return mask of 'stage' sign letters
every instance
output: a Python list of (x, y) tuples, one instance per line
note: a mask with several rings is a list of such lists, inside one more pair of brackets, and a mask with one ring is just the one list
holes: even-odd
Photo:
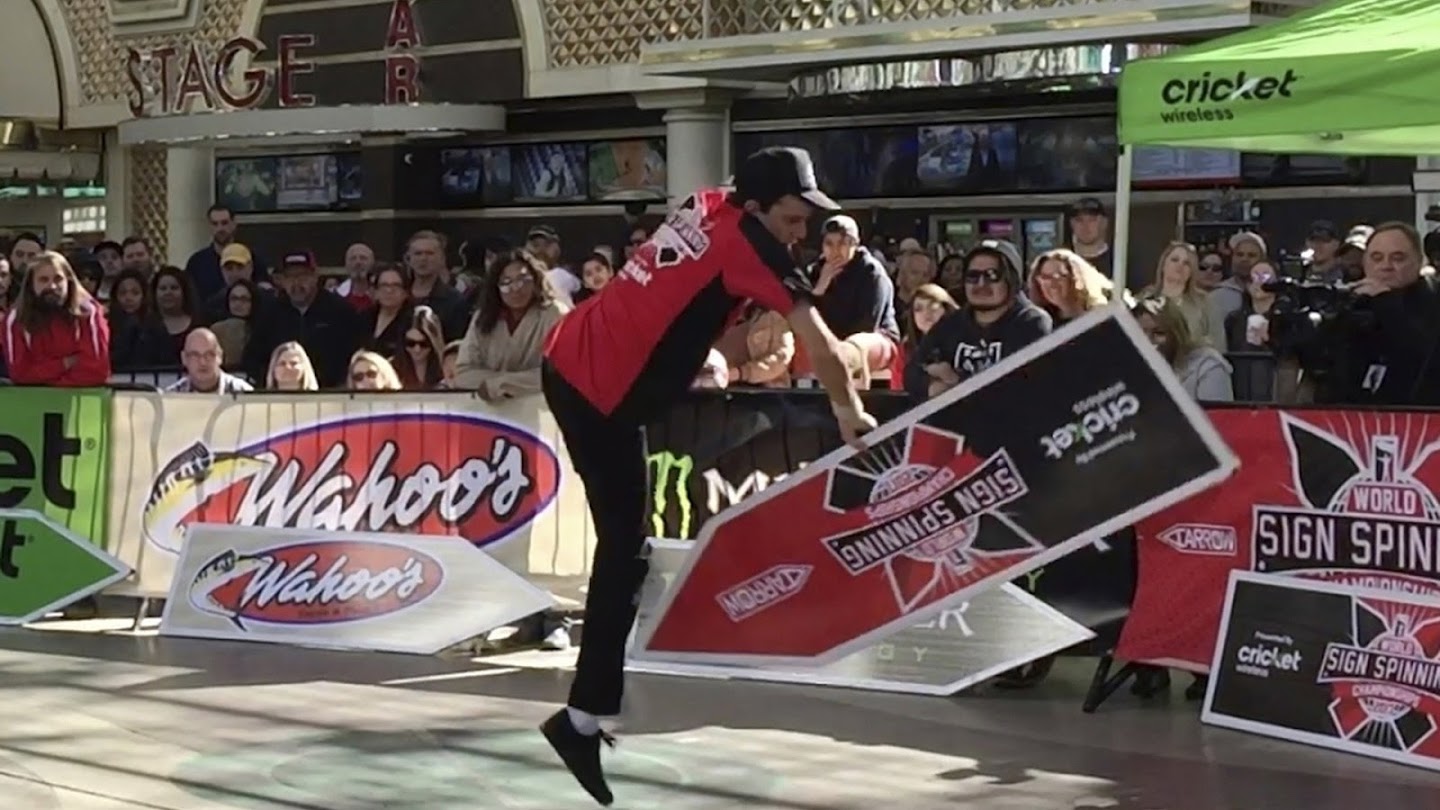
[(129, 109), (133, 116), (164, 115), (204, 110), (247, 109), (259, 106), (273, 90), (281, 107), (309, 107), (315, 105), (315, 97), (297, 92), (295, 82), (297, 76), (313, 72), (314, 64), (299, 58), (298, 52), (316, 44), (313, 34), (288, 34), (276, 38), (276, 64), (273, 68), (249, 67), (239, 71), (243, 53), (251, 63), (267, 50), (263, 43), (250, 37), (235, 37), (213, 51), (194, 41), (183, 47), (168, 45), (145, 52), (128, 49), (126, 70), (129, 87)]

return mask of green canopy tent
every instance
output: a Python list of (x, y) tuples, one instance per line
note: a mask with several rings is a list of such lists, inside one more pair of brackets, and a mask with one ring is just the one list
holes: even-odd
[(1440, 153), (1440, 0), (1336, 0), (1269, 26), (1241, 32), (1161, 57), (1133, 62), (1124, 68), (1119, 83), (1119, 139), (1124, 144), (1116, 203), (1116, 239), (1116, 272), (1122, 282), (1127, 241), (1132, 150), (1134, 145), (1222, 148), (1259, 152), (1414, 156)]

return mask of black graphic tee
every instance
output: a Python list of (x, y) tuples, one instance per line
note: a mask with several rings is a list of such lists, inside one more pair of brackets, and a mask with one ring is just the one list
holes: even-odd
[(966, 308), (947, 315), (932, 328), (908, 361), (904, 375), (905, 389), (916, 402), (928, 400), (929, 377), (924, 366), (937, 362), (945, 362), (951, 365), (963, 380), (984, 371), (1018, 350), (1050, 333), (1052, 326), (1051, 316), (1024, 298), (1017, 298), (1009, 311), (994, 323), (982, 325), (975, 321), (973, 310)]

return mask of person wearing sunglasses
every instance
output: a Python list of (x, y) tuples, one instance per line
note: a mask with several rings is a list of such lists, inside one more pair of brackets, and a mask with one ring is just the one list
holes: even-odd
[(482, 285), (478, 307), (460, 345), (453, 385), (456, 389), (478, 391), (486, 400), (500, 400), (540, 393), (543, 350), (547, 336), (568, 310), (568, 306), (557, 298), (542, 260), (524, 249), (503, 254), (492, 264)]
[(1198, 273), (1195, 278), (1195, 284), (1197, 288), (1206, 293), (1220, 286), (1225, 276), (1225, 259), (1216, 251), (1207, 251), (1200, 258)]
[(984, 239), (966, 253), (964, 260), (964, 299), (959, 310), (944, 317), (928, 332), (907, 364), (905, 371), (905, 389), (917, 403), (942, 394), (1052, 331), (1051, 316), (1022, 295), (1021, 257), (1017, 248), (1006, 240)]

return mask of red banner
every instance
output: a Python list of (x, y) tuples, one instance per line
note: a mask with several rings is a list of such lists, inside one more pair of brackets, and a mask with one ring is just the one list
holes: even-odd
[(1318, 578), (1366, 587), (1422, 594), (1440, 594), (1440, 425), (1440, 414), (1308, 409), (1235, 409), (1211, 409), (1211, 419), (1242, 462), (1239, 472), (1223, 484), (1137, 524), (1140, 574), (1134, 605), (1116, 652), (1119, 658), (1208, 672), (1216, 643), (1229, 574), (1234, 569)]

